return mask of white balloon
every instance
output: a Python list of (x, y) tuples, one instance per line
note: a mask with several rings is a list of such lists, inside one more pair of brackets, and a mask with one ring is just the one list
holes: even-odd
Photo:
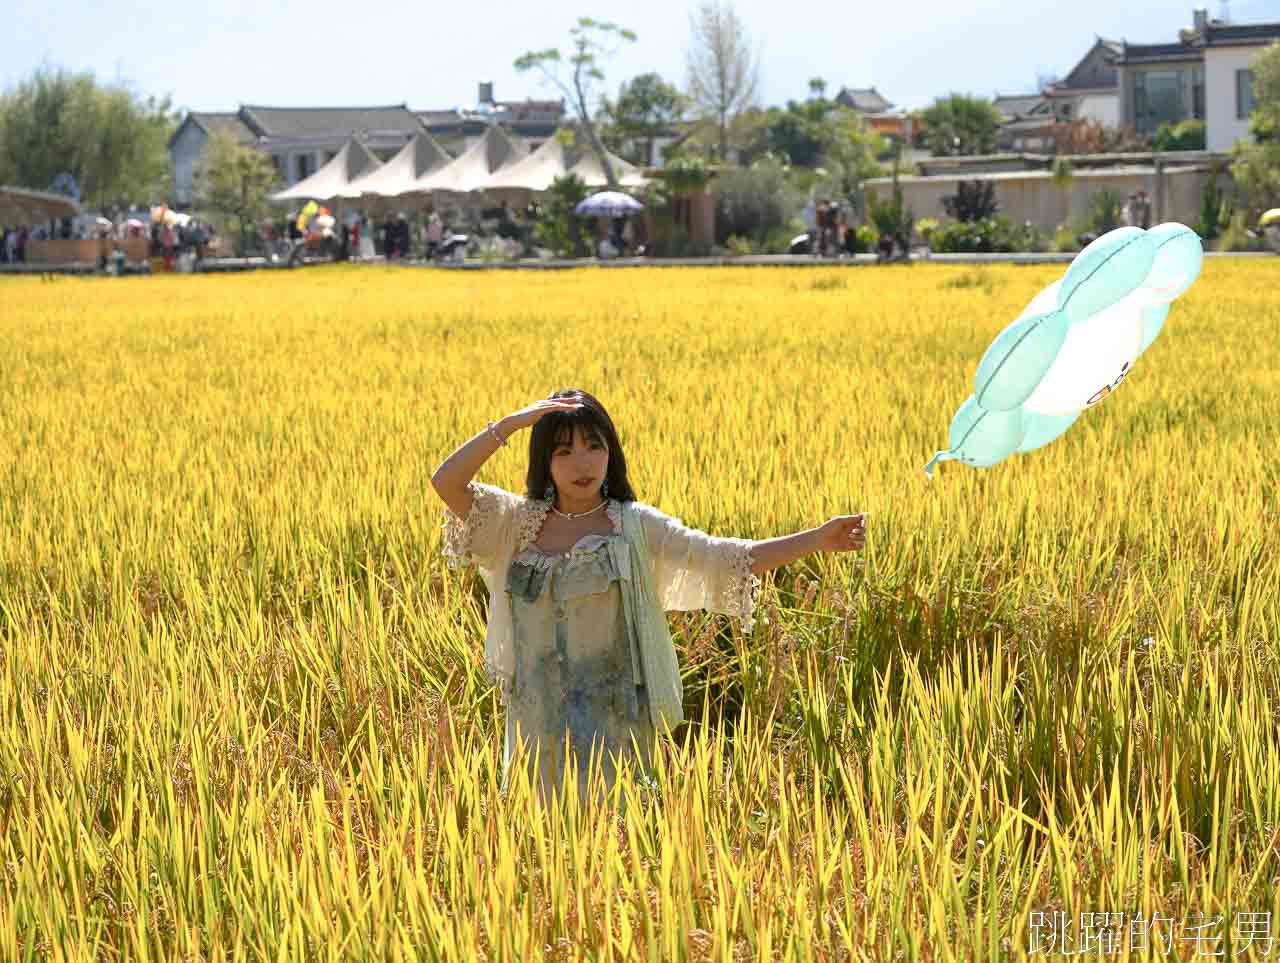
[(1147, 304), (1152, 306), (1171, 302), (1186, 283), (1186, 272), (1173, 275), (1167, 279), (1168, 283), (1163, 285), (1157, 284), (1145, 285), (1136, 290), (1145, 296)]
[(1047, 286), (1032, 299), (1015, 320), (1032, 315), (1049, 313), (1057, 308), (1057, 294), (1062, 282), (1061, 277)]
[(1127, 377), (1139, 353), (1143, 331), (1142, 308), (1151, 303), (1151, 294), (1139, 288), (1116, 303), (1069, 328), (1067, 336), (1053, 364), (1024, 405), (1027, 410), (1046, 415), (1066, 415), (1099, 403)]

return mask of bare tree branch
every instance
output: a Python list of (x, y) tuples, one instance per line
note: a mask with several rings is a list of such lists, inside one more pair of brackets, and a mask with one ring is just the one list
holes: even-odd
[(723, 162), (728, 156), (728, 133), (731, 120), (755, 102), (759, 84), (759, 59), (753, 51), (744, 25), (728, 0), (704, 0), (690, 16), (691, 45), (688, 57), (688, 85), (690, 98), (701, 117), (716, 122), (719, 133), (719, 159)]
[(616, 190), (619, 185), (607, 152), (597, 132), (592, 119), (595, 84), (605, 79), (599, 63), (612, 57), (624, 42), (635, 42), (635, 33), (614, 23), (582, 17), (571, 31), (573, 53), (569, 60), (573, 67), (571, 84), (561, 79), (557, 70), (563, 59), (557, 48), (527, 52), (515, 60), (514, 67), (521, 72), (536, 68), (561, 91), (576, 113), (582, 130), (601, 164), (609, 188)]

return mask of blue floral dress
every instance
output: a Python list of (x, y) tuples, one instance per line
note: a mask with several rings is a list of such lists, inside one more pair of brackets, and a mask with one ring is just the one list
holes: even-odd
[(508, 711), (504, 755), (504, 793), (508, 787), (510, 764), (520, 738), (529, 753), (540, 752), (542, 759), (529, 761), (531, 777), (540, 782), (539, 791), (549, 800), (552, 787), (562, 786), (567, 755), (576, 759), (579, 798), (586, 799), (593, 747), (607, 785), (612, 785), (622, 758), (651, 766), (655, 732), (649, 716), (645, 685), (635, 683), (618, 570), (607, 542), (624, 536), (588, 534), (568, 552), (555, 555), (530, 546), (512, 560), (506, 581), (514, 635), (515, 671)]
[[(587, 801), (592, 762), (604, 772), (603, 790), (612, 786), (625, 760), (640, 771), (651, 767), (656, 740), (641, 666), (634, 657), (624, 609), (621, 580), (635, 574), (622, 571), (618, 559), (626, 557), (620, 502), (610, 499), (606, 508), (613, 532), (585, 534), (568, 552), (548, 553), (534, 544), (550, 505), (473, 481), (473, 506), (465, 521), (446, 509), (444, 553), (454, 565), (468, 560), (477, 563), (490, 591), (485, 665), (508, 707), (504, 740), (502, 794), (509, 792), (515, 760), (523, 753), (533, 788), (547, 802), (565, 786), (566, 763), (576, 762), (578, 799)], [(750, 540), (711, 537), (639, 502), (654, 569), (652, 573), (664, 611), (703, 608), (739, 616), (749, 633), (761, 582), (751, 571)]]

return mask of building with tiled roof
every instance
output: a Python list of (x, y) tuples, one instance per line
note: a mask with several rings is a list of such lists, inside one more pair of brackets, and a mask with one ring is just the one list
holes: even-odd
[(873, 87), (867, 88), (853, 88), (843, 87), (833, 100), (840, 105), (863, 114), (880, 114), (890, 111), (893, 105)]
[(992, 104), (1000, 115), (1000, 123), (996, 139), (996, 151), (1034, 152), (1047, 150), (1052, 140), (1050, 132), (1055, 122), (1049, 101), (1042, 94), (1025, 94), (1001, 95), (997, 93)]
[(1193, 26), (1179, 30), (1177, 41), (1137, 45), (1122, 41), (1117, 62), (1120, 124), (1131, 124), (1140, 134), (1154, 134), (1162, 124), (1175, 124), (1191, 118), (1205, 121), (1207, 150), (1228, 151), (1236, 140), (1249, 137), (1249, 117), (1253, 107), (1253, 62), (1265, 47), (1280, 40), (1280, 23), (1232, 24), (1209, 18), (1205, 9), (1193, 10)]
[(1116, 127), (1119, 123), (1119, 93), (1116, 63), (1121, 51), (1122, 43), (1095, 35), (1094, 44), (1063, 79), (1048, 84), (1041, 93), (1048, 105), (1049, 111), (1057, 122), (1066, 123), (1078, 120), (1092, 120), (1107, 127)]
[(509, 133), (526, 141), (529, 151), (535, 150), (560, 127), (566, 114), (563, 100), (498, 101), (493, 98), (493, 83), (479, 83), (479, 97), (476, 106), (415, 112), (420, 124), (440, 143), (457, 156), (480, 140), (489, 125), (496, 124)]
[(189, 112), (171, 137), (169, 147), (177, 203), (189, 204), (193, 196), (195, 167), (208, 139), (216, 133), (230, 133), (240, 144), (251, 145), (270, 155), (279, 173), (282, 189), (308, 177), (335, 156), (353, 135), (380, 160), (387, 161), (420, 131), (427, 130), (455, 157), (478, 142), (490, 125), (496, 125), (525, 141), (527, 149), (534, 149), (554, 133), (565, 113), (562, 100), (493, 101), (491, 84), (480, 84), (480, 102), (475, 107), (414, 112), (405, 104), (358, 107), (276, 107), (264, 105), (243, 105), (234, 112)]

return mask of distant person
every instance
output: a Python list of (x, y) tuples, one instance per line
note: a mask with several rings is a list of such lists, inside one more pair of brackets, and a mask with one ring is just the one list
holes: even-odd
[(1137, 193), (1137, 225), (1144, 230), (1148, 230), (1151, 226), (1152, 212), (1152, 207), (1145, 189), (1139, 189)]
[(1136, 226), (1139, 220), (1137, 208), (1137, 197), (1136, 192), (1131, 192), (1122, 208), (1122, 218), (1124, 226)]
[(857, 226), (849, 224), (847, 214), (842, 219), (840, 244), (843, 251), (846, 255), (851, 256), (858, 253), (858, 245)]
[(171, 272), (175, 270), (175, 260), (174, 253), (176, 238), (172, 227), (166, 224), (163, 227), (161, 234), (161, 241), (165, 270)]
[(878, 260), (882, 262), (892, 259), (894, 251), (894, 239), (892, 234), (886, 232), (880, 235), (878, 242)]
[(802, 217), (809, 240), (808, 250), (811, 255), (817, 250), (817, 206), (811, 193), (802, 211)]
[(443, 225), (439, 214), (433, 211), (429, 216), (425, 232), (425, 255), (427, 259), (432, 259), (436, 254), (442, 240), (443, 232)]

